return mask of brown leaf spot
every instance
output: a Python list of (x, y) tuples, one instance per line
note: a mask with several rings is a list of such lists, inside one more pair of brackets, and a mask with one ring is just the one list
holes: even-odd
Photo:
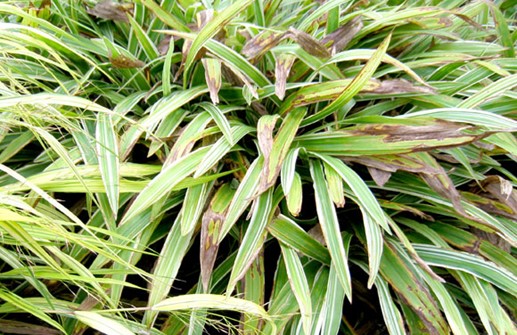
[(304, 32), (298, 30), (294, 28), (289, 28), (287, 36), (297, 42), (303, 50), (312, 55), (316, 57), (324, 58), (328, 58), (331, 56), (329, 52), (324, 45), (315, 39), (310, 35)]
[(271, 152), (273, 145), (274, 141), (273, 136), (273, 132), (275, 128), (276, 120), (280, 116), (277, 115), (273, 116), (264, 116), (259, 122), (257, 133), (258, 140), (260, 149), (264, 158), (264, 167), (261, 174), (261, 179), (259, 183), (259, 189), (258, 194), (262, 193), (265, 190), (271, 186), (267, 179), (270, 173), (269, 168), (269, 164)]
[(437, 175), (433, 174), (429, 174), (423, 173), (421, 175), (422, 179), (435, 191), (439, 194), (450, 200), (454, 208), (457, 212), (465, 217), (470, 218), (470, 216), (465, 211), (461, 202), (461, 196), (457, 189), (453, 185), (452, 181), (444, 171), (442, 173)]
[(283, 54), (277, 57), (276, 61), (275, 74), (276, 79), (275, 86), (275, 94), (282, 100), (284, 99), (285, 95), (287, 78), (289, 75), (290, 70), (296, 58), (294, 55)]
[(436, 92), (429, 87), (417, 86), (406, 80), (402, 79), (396, 79), (390, 80), (379, 81), (379, 85), (369, 90), (368, 89), (364, 90), (365, 93), (386, 94), (392, 94), (415, 93), (420, 93), (433, 94)]
[(472, 26), (477, 29), (487, 31), (483, 26), (472, 19), (466, 15), (455, 12), (452, 13), (459, 18)]
[(131, 68), (139, 68), (145, 66), (145, 63), (137, 59), (135, 59), (128, 57), (124, 55), (119, 55), (114, 57), (110, 56), (109, 60), (114, 67), (117, 68), (122, 68), (126, 69)]
[(344, 160), (351, 162), (359, 163), (368, 167), (392, 173), (400, 170), (417, 173), (424, 172), (433, 174), (440, 173), (440, 170), (434, 168), (421, 162), (418, 158), (411, 154), (404, 155), (387, 155), (376, 157), (369, 157), (365, 156), (361, 157), (348, 157)]
[(221, 87), (221, 60), (203, 58), (202, 63), (205, 69), (205, 78), (207, 85), (209, 89), (211, 101), (215, 104), (219, 104), (219, 98), (218, 94)]
[(241, 52), (247, 57), (251, 59), (255, 59), (260, 57), (264, 55), (268, 51), (282, 41), (286, 34), (285, 32), (276, 32), (267, 30), (260, 33), (246, 43)]
[[(416, 126), (385, 124), (367, 125), (360, 128), (357, 133), (361, 134), (376, 135), (387, 135), (385, 141), (388, 142), (409, 141), (422, 140), (443, 140), (448, 138), (465, 137), (464, 130), (473, 129), (473, 127), (462, 124), (440, 120), (435, 120), (432, 124), (428, 125)], [(474, 135), (472, 140), (475, 139)]]
[(408, 212), (424, 220), (435, 222), (434, 218), (430, 215), (426, 213), (411, 206), (399, 203), (383, 200), (385, 201), (381, 201), (382, 208), (383, 207), (393, 209), (397, 211), (401, 211)]
[[(474, 246), (473, 251), (477, 251), (482, 241), (486, 241), (501, 249), (506, 252), (510, 252), (512, 247), (510, 243), (505, 240), (495, 233), (482, 230), (477, 228), (471, 227), (471, 232), (480, 239), (476, 242)], [(478, 247), (476, 249), (476, 244)]]
[(208, 286), (215, 262), (219, 246), (217, 233), (221, 226), (224, 219), (224, 214), (216, 213), (210, 209), (203, 215), (201, 228), (200, 247), (200, 263), (201, 275), (204, 292), (208, 292)]

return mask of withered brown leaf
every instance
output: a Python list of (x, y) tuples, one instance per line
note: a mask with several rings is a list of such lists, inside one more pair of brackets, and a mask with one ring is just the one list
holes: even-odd
[(282, 101), (285, 96), (287, 77), (288, 78), (291, 68), (296, 58), (296, 56), (288, 54), (282, 54), (277, 56), (276, 60), (275, 75), (276, 79), (275, 84), (275, 93)]
[(226, 63), (222, 62), (223, 65), (221, 70), (226, 80), (227, 80), (231, 83), (236, 86), (245, 86), (248, 90), (251, 96), (256, 99), (259, 97), (255, 86), (239, 69), (235, 67), (230, 63)]
[(42, 11), (51, 7), (52, 5), (52, 4), (51, 0), (43, 0), (38, 8), (38, 11)]
[(160, 42), (157, 48), (160, 55), (166, 55), (168, 52), (170, 47), (173, 47), (174, 43), (174, 39), (172, 35), (166, 35)]
[(196, 19), (197, 29), (198, 31), (203, 28), (206, 24), (212, 20), (214, 15), (214, 10), (212, 9), (208, 9), (198, 12), (196, 15)]
[(392, 173), (399, 170), (416, 173), (424, 172), (431, 173), (439, 173), (441, 171), (425, 164), (411, 154), (400, 154), (398, 155), (389, 155), (375, 156), (367, 157), (369, 156), (348, 157), (344, 159), (345, 161), (358, 163), (375, 169)]
[(308, 234), (317, 241), (324, 246), (328, 245), (327, 244), (324, 236), (323, 231), (320, 224), (315, 224), (310, 230), (309, 228)]
[[(487, 242), (492, 244), (504, 251), (509, 252), (511, 251), (512, 245), (512, 244), (507, 241), (494, 232), (490, 232), (483, 230), (477, 228), (471, 227), (471, 232), (477, 237), (481, 240), (487, 241)], [(476, 247), (476, 245), (474, 245), (474, 250), (472, 251), (475, 251)], [(478, 243), (481, 242), (480, 240)]]
[[(196, 24), (194, 25), (192, 24), (188, 26), (191, 30), (195, 32), (199, 32), (213, 17), (214, 11), (210, 9), (208, 10), (204, 10), (196, 14)], [(174, 81), (177, 81), (180, 76), (183, 72), (185, 63), (187, 59), (191, 49), (192, 43), (193, 45), (193, 40), (189, 39), (185, 39), (183, 44), (182, 51), (182, 59), (181, 64), (174, 78)], [(206, 48), (201, 48), (197, 54), (195, 60), (201, 59), (206, 53)]]
[(6, 334), (20, 334), (43, 335), (57, 335), (62, 333), (59, 330), (48, 327), (37, 325), (30, 323), (18, 321), (10, 320), (0, 320), (0, 329), (2, 329), (2, 332)]
[(202, 283), (205, 292), (208, 292), (208, 286), (219, 247), (218, 238), (218, 232), (220, 229), (225, 218), (225, 214), (214, 212), (210, 207), (203, 216), (202, 220), (200, 242), (200, 263)]
[(479, 207), (489, 212), (509, 218), (513, 220), (517, 220), (517, 192), (513, 187), (511, 182), (497, 175), (489, 175), (478, 184), (475, 184), (471, 189), (471, 199), (468, 199)]
[(134, 4), (132, 3), (120, 3), (109, 0), (104, 0), (96, 5), (92, 8), (87, 9), (87, 13), (96, 17), (109, 20), (117, 21), (128, 22), (127, 14), (132, 15)]
[(303, 50), (312, 55), (316, 57), (324, 58), (328, 58), (331, 56), (329, 52), (325, 46), (310, 35), (304, 32), (291, 27), (288, 31), (288, 33), (286, 36), (292, 39), (298, 43)]
[(333, 54), (342, 51), (361, 29), (362, 29), (363, 25), (361, 18), (357, 16), (330, 34), (324, 37), (320, 42), (325, 46), (331, 48)]
[(466, 130), (474, 130), (474, 127), (459, 123), (441, 120), (435, 120), (428, 125), (420, 125), (414, 126), (410, 125), (390, 124), (374, 125), (376, 124), (362, 126), (356, 131), (358, 135), (362, 134), (375, 135), (386, 135), (385, 142), (412, 141), (413, 140), (442, 140), (450, 138), (458, 138), (467, 137), (469, 142), (479, 139), (477, 135), (472, 135), (468, 136), (463, 132)]
[(495, 175), (490, 175), (485, 178), (481, 183), (481, 187), (486, 191), (502, 202), (506, 203), (510, 206), (517, 212), (517, 192), (513, 188), (513, 186), (511, 182), (499, 176)]
[(367, 167), (369, 173), (376, 184), (377, 185), (381, 187), (390, 179), (392, 173), (381, 169), (374, 168), (369, 166), (370, 167)]
[(273, 134), (275, 127), (276, 122), (280, 116), (276, 114), (274, 115), (266, 115), (260, 118), (257, 128), (257, 134), (259, 146), (261, 151), (264, 158), (264, 166), (259, 183), (259, 191), (256, 193), (260, 194), (270, 186), (267, 180), (267, 176), (270, 174), (269, 165), (272, 150), (274, 141)]
[(461, 202), (462, 199), (460, 194), (442, 166), (427, 152), (416, 152), (400, 155), (389, 155), (382, 157), (358, 157), (346, 159), (351, 161), (366, 165), (369, 171), (377, 185), (382, 186), (389, 178), (393, 172), (400, 170), (419, 174), (422, 179), (426, 182), (431, 189), (450, 200), (457, 212), (468, 218), (471, 218), (465, 211)]
[(205, 292), (208, 292), (209, 283), (219, 246), (219, 242), (218, 242), (220, 231), (235, 190), (228, 184), (223, 184), (216, 192), (212, 198), (209, 207), (202, 217), (200, 243), (200, 261), (202, 284)]
[(278, 45), (283, 40), (287, 38), (294, 40), (304, 50), (311, 55), (322, 58), (329, 58), (331, 55), (325, 46), (308, 34), (291, 27), (285, 32), (279, 32), (267, 30), (263, 31), (247, 42), (241, 52), (250, 59), (256, 59), (262, 56), (272, 48)]
[(477, 207), (489, 213), (501, 216), (506, 217), (512, 220), (517, 221), (517, 215), (514, 209), (507, 205), (507, 203), (502, 202), (496, 199), (493, 199), (490, 194), (476, 194), (469, 192), (462, 192), (462, 196), (471, 203)]
[(286, 34), (285, 32), (278, 32), (267, 30), (260, 33), (247, 42), (244, 46), (241, 52), (250, 59), (254, 59), (258, 58), (262, 56), (272, 48), (279, 44), (284, 38)]
[(215, 104), (219, 104), (219, 99), (218, 94), (222, 84), (221, 75), (221, 61), (217, 59), (209, 58), (203, 58), (202, 61), (203, 66), (205, 69), (205, 78), (207, 85), (209, 89), (211, 101)]

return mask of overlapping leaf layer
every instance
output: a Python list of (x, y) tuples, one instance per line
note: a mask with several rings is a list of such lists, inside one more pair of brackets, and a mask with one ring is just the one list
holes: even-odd
[(192, 334), (237, 332), (247, 334), (515, 334), (517, 282), (517, 200), (515, 168), (517, 153), (517, 77), (515, 9), (511, 1), (419, 0), (415, 1), (191, 0), (80, 1), (38, 0), (0, 2), (0, 314), (0, 332), (23, 334), (89, 334), (92, 329), (105, 334)]

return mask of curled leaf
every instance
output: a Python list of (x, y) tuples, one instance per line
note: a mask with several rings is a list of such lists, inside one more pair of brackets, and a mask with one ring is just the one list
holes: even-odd
[(262, 56), (271, 49), (279, 44), (283, 40), (287, 38), (294, 40), (304, 50), (308, 53), (314, 56), (324, 58), (329, 58), (331, 55), (325, 46), (308, 34), (291, 27), (285, 32), (278, 32), (267, 30), (260, 33), (246, 43), (241, 52), (250, 59), (255, 59)]
[(269, 114), (265, 106), (262, 104), (256, 101), (252, 101), (250, 105), (252, 109), (260, 115), (262, 115), (261, 116)]
[(455, 187), (451, 179), (447, 175), (444, 170), (443, 173), (437, 175), (429, 174), (421, 174), (422, 179), (435, 191), (439, 194), (450, 200), (453, 205), (455, 210), (460, 214), (468, 218), (472, 217), (466, 213), (461, 202), (461, 195)]
[(387, 208), (392, 209), (397, 211), (401, 211), (410, 213), (424, 220), (435, 222), (434, 218), (430, 215), (414, 207), (405, 204), (393, 202), (385, 200), (380, 200), (381, 205), (383, 208)]
[[(320, 83), (310, 84), (301, 88), (294, 94), (289, 95), (288, 97), (281, 106), (279, 113), (281, 115), (285, 114), (294, 108), (311, 104), (323, 101), (335, 100), (351, 82), (351, 79), (340, 79), (342, 80), (337, 80)], [(379, 84), (371, 80), (366, 83), (363, 89), (370, 91), (375, 89)]]
[(497, 175), (489, 175), (478, 184), (471, 188), (471, 192), (467, 193), (469, 200), (484, 210), (488, 212), (507, 217), (513, 220), (517, 220), (517, 191), (515, 191), (511, 182)]
[(517, 194), (513, 187), (511, 182), (499, 176), (491, 175), (484, 179), (481, 183), (481, 187), (488, 192), (501, 201), (507, 203), (517, 210)]
[(186, 294), (166, 299), (150, 307), (152, 311), (167, 311), (171, 312), (180, 310), (199, 309), (207, 309), (230, 310), (255, 315), (266, 320), (270, 320), (268, 313), (260, 306), (252, 302), (238, 298), (223, 296), (225, 295), (205, 294)]
[(86, 325), (100, 332), (105, 334), (122, 335), (134, 335), (134, 333), (130, 330), (122, 323), (114, 319), (109, 318), (95, 312), (83, 311), (75, 311), (74, 314), (75, 318)]
[(128, 22), (127, 14), (132, 15), (134, 4), (132, 3), (120, 3), (109, 0), (106, 0), (99, 3), (92, 8), (87, 9), (87, 13), (96, 17), (109, 20), (116, 21)]
[(164, 164), (167, 165), (186, 155), (193, 149), (196, 142), (200, 139), (200, 135), (202, 131), (206, 128), (207, 124), (211, 121), (211, 115), (207, 112), (203, 112), (205, 113), (201, 113), (180, 131), (180, 135), (176, 141), (171, 149), (169, 154)]
[(455, 210), (464, 217), (475, 220), (475, 218), (471, 217), (465, 210), (461, 202), (462, 198), (459, 192), (456, 188), (453, 182), (449, 177), (443, 168), (429, 153), (423, 152), (413, 153), (412, 156), (421, 161), (425, 166), (429, 167), (429, 170), (435, 170), (436, 172), (423, 171), (420, 175), (423, 180), (437, 193), (447, 198), (452, 204)]
[(457, 11), (452, 11), (452, 14), (470, 25), (474, 28), (481, 31), (486, 31), (486, 30), (483, 25), (480, 24), (475, 21), (468, 16), (460, 13)]

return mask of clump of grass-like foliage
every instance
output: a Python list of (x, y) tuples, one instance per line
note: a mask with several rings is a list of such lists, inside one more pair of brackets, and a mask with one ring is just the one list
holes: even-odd
[(423, 0), (337, 1), (226, 0), (201, 2), (186, 0), (85, 1), (37, 0), (0, 2), (0, 332), (23, 334), (89, 334), (89, 328), (107, 334), (191, 334), (237, 332), (247, 334), (515, 334), (517, 265), (515, 257), (517, 208), (515, 165), (517, 154), (517, 77), (515, 9), (510, 1)]

